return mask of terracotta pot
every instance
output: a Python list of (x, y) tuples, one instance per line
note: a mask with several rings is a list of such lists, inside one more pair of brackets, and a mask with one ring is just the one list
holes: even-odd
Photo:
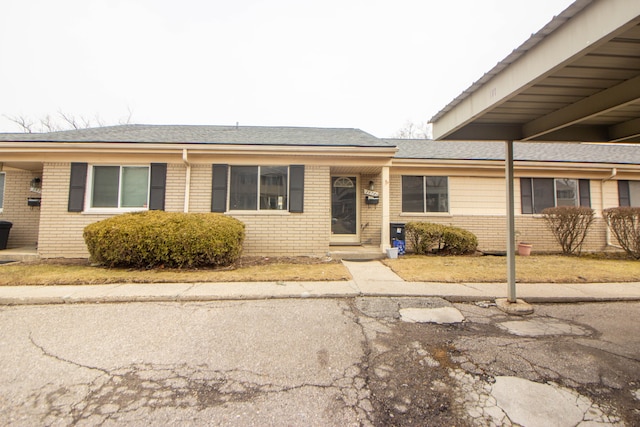
[(531, 244), (523, 243), (519, 243), (518, 246), (518, 255), (523, 256), (529, 256), (531, 253), (532, 246)]

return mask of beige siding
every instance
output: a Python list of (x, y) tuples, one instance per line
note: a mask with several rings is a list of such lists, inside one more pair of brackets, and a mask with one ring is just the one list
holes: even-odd
[[(472, 178), (450, 177), (449, 182), (450, 214), (409, 214), (401, 212), (401, 175), (391, 175), (391, 222), (405, 223), (412, 221), (430, 222), (461, 227), (474, 233), (478, 238), (480, 251), (506, 251), (506, 193), (504, 178)], [(525, 241), (532, 244), (534, 252), (559, 252), (560, 247), (547, 227), (544, 219), (537, 215), (522, 215), (521, 211), (519, 178), (515, 181), (515, 219), (516, 237), (518, 241)], [(590, 230), (582, 250), (589, 251), (601, 251), (606, 249), (606, 225), (601, 218), (596, 218)], [(591, 180), (591, 198), (593, 206), (600, 206), (601, 193), (598, 182)], [(613, 190), (607, 186), (607, 197), (612, 198), (608, 194)], [(614, 191), (617, 199), (617, 186)]]
[(506, 200), (505, 195), (506, 187), (505, 180), (501, 178), (457, 177), (449, 177), (449, 192), (450, 214), (455, 215), (504, 215), (506, 210)]
[(27, 206), (27, 199), (30, 197), (40, 197), (40, 194), (36, 193), (30, 191), (30, 183), (33, 178), (40, 177), (41, 174), (28, 171), (18, 170), (4, 170), (5, 176), (4, 199), (2, 212), (0, 212), (0, 220), (12, 222), (12, 227), (9, 233), (8, 248), (25, 247), (35, 247), (38, 240), (39, 221), (41, 208)]
[[(617, 207), (619, 206), (618, 181), (610, 180), (612, 181), (606, 181), (602, 183), (603, 190), (604, 194), (604, 204), (603, 208), (606, 209)], [(594, 181), (592, 181), (593, 186)]]

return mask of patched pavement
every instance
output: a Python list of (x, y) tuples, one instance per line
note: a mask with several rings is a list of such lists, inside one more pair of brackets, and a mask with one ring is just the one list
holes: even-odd
[(440, 426), (567, 426), (640, 425), (640, 338), (636, 332), (640, 319), (640, 303), (609, 303), (538, 305), (532, 316), (513, 317), (499, 310), (493, 302), (453, 303), (438, 297), (358, 297), (354, 298), (259, 300), (207, 302), (166, 302), (0, 307), (0, 326), (5, 333), (0, 341), (0, 416), (9, 425), (114, 425), (183, 424), (353, 426), (421, 425)]

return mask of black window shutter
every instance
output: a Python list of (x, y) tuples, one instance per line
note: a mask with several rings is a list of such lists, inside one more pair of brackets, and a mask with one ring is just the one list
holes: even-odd
[(521, 203), (522, 214), (533, 214), (532, 186), (532, 178), (521, 178), (520, 181)]
[(227, 187), (228, 165), (224, 164), (212, 164), (212, 189), (211, 208), (211, 212), (225, 212), (227, 204)]
[(586, 179), (579, 179), (579, 190), (580, 206), (585, 207), (591, 207), (590, 190), (590, 180)]
[(85, 196), (87, 171), (88, 167), (87, 163), (71, 163), (70, 176), (70, 181), (68, 205), (68, 212), (82, 212), (84, 208), (84, 204)]
[(619, 206), (621, 207), (630, 206), (630, 198), (629, 181), (625, 180), (618, 180), (618, 184)]
[(304, 169), (305, 169), (304, 165), (291, 165), (289, 171), (289, 212), (298, 213), (304, 212)]
[(151, 180), (149, 200), (149, 210), (165, 210), (165, 195), (166, 183), (167, 163), (151, 163)]

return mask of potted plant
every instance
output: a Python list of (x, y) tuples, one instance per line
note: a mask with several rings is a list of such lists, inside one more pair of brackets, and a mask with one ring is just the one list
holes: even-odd
[(519, 242), (518, 245), (518, 255), (523, 256), (528, 256), (531, 254), (532, 244), (525, 242)]

